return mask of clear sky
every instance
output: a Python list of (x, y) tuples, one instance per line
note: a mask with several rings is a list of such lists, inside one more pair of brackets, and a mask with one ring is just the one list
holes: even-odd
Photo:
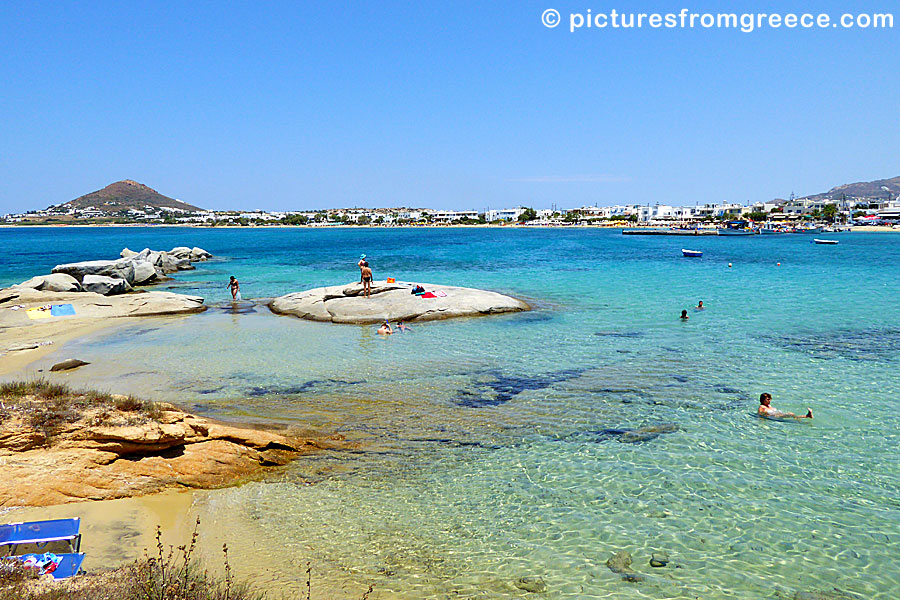
[[(582, 1), (412, 2), (319, 0), (315, 2), (2, 2), (0, 15), (0, 213), (47, 207), (129, 177), (163, 193), (209, 209), (304, 209), (347, 206), (419, 206), (466, 209), (632, 203), (691, 204), (726, 200), (744, 202), (816, 193), (842, 183), (900, 176), (900, 11), (895, 0), (776, 2)], [(753, 32), (696, 29), (569, 29), (569, 13), (613, 9), (638, 12), (676, 12), (683, 7), (699, 12), (895, 12), (894, 30), (772, 29)], [(564, 20), (557, 28), (545, 28), (540, 17), (547, 8), (557, 8)]]

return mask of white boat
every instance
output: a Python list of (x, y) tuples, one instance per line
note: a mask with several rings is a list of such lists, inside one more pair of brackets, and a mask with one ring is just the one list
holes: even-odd
[(686, 249), (682, 249), (683, 256), (686, 257), (702, 257), (702, 251), (692, 250)]
[(834, 245), (838, 244), (840, 242), (838, 240), (822, 239), (816, 238), (813, 240), (815, 244), (819, 244)]

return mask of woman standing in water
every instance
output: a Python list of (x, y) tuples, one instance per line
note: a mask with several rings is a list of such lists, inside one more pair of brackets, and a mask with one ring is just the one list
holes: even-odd
[(227, 286), (230, 290), (232, 294), (233, 301), (241, 300), (240, 290), (240, 286), (238, 280), (232, 275), (229, 282)]

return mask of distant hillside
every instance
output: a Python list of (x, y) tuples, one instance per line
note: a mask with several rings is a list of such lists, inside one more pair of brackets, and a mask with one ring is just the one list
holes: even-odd
[(112, 214), (131, 209), (139, 210), (169, 208), (179, 209), (191, 212), (204, 210), (203, 209), (163, 195), (147, 186), (132, 180), (123, 180), (109, 185), (102, 189), (85, 195), (60, 205), (61, 208), (72, 208), (83, 210), (91, 208)]
[(860, 182), (836, 186), (827, 192), (809, 196), (810, 199), (821, 199), (840, 200), (843, 194), (848, 198), (861, 198), (884, 199), (889, 196), (893, 198), (900, 194), (900, 176), (889, 179), (885, 179), (868, 182)]

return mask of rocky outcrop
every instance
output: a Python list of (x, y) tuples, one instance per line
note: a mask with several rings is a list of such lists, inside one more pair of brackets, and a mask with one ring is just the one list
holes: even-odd
[[(0, 423), (0, 507), (19, 506), (45, 506), (90, 499), (110, 499), (154, 493), (170, 487), (212, 488), (232, 485), (320, 448), (338, 448), (341, 438), (308, 438), (262, 430), (237, 427), (194, 416), (167, 404), (152, 404), (113, 395), (95, 406), (85, 408), (77, 418), (59, 422), (60, 416), (45, 410), (37, 418), (34, 411), (20, 405), (6, 409), (13, 414)], [(66, 399), (65, 405), (83, 407), (87, 399)]]
[[(120, 258), (115, 260), (100, 260), (63, 264), (53, 267), (51, 275), (34, 277), (16, 286), (48, 291), (72, 292), (85, 290), (106, 295), (114, 295), (131, 291), (132, 286), (150, 285), (166, 279), (168, 274), (183, 270), (194, 269), (191, 261), (204, 261), (213, 257), (210, 253), (200, 248), (175, 247), (171, 252), (155, 251), (146, 248), (140, 252), (134, 252), (126, 248), (122, 250)], [(90, 277), (90, 285), (84, 282), (86, 277)], [(112, 282), (97, 277), (113, 279), (118, 281)]]
[(57, 265), (52, 269), (52, 273), (62, 273), (70, 275), (80, 282), (83, 281), (84, 275), (95, 275), (125, 280), (126, 281), (134, 281), (134, 268), (131, 260), (121, 259), (112, 261), (108, 260), (99, 260)]
[(82, 287), (78, 280), (70, 275), (62, 273), (53, 274), (33, 277), (15, 287), (23, 287), (37, 290), (55, 292), (78, 292), (83, 291)]
[[(24, 325), (34, 326), (44, 321), (30, 321), (26, 314), (27, 309), (50, 304), (71, 304), (75, 312), (74, 316), (56, 317), (61, 320), (82, 319), (104, 319), (124, 317), (181, 314), (200, 312), (205, 310), (203, 298), (166, 292), (145, 292), (109, 297), (90, 292), (48, 292), (27, 288), (13, 288), (0, 291), (0, 328), (11, 328)], [(23, 307), (15, 311), (1, 309), (13, 306)], [(47, 323), (55, 322), (52, 318)]]
[(88, 274), (83, 276), (82, 285), (84, 291), (97, 293), (105, 296), (123, 294), (133, 290), (126, 279), (109, 277), (98, 275), (92, 275)]
[(365, 298), (361, 284), (357, 283), (341, 286), (324, 287), (290, 294), (276, 298), (269, 303), (270, 310), (278, 314), (291, 315), (310, 320), (357, 324), (378, 323), (386, 318), (395, 321), (423, 321), (531, 310), (529, 305), (523, 301), (494, 292), (469, 288), (422, 284), (429, 294), (424, 297), (411, 294), (412, 283), (373, 282), (370, 297)]

